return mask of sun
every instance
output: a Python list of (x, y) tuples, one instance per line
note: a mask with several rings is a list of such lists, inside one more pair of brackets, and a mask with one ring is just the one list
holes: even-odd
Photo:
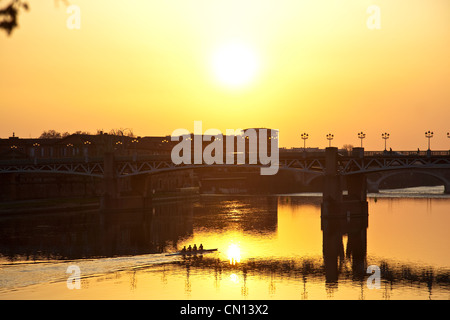
[(230, 262), (230, 264), (235, 265), (235, 264), (240, 262), (241, 256), (241, 254), (239, 246), (235, 244), (231, 244), (228, 248), (227, 255), (228, 253), (228, 258)]
[(259, 58), (255, 52), (250, 46), (236, 42), (229, 43), (217, 48), (213, 55), (212, 64), (213, 71), (216, 78), (219, 82), (227, 86), (236, 88), (237, 87), (241, 87), (249, 84), (254, 80), (259, 70), (260, 66)]

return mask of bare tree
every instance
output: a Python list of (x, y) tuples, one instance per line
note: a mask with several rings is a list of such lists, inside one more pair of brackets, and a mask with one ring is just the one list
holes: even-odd
[(134, 133), (133, 133), (132, 129), (127, 128), (123, 129), (122, 128), (118, 129), (114, 129), (110, 130), (109, 134), (112, 135), (120, 136), (135, 137)]
[(42, 139), (60, 139), (62, 137), (61, 133), (54, 130), (46, 130), (48, 131), (43, 131), (39, 138)]
[(80, 130), (76, 131), (72, 134), (85, 135), (90, 135), (90, 132), (86, 131), (83, 131)]
[(348, 144), (344, 144), (342, 148), (343, 149), (347, 151), (348, 152), (352, 152), (353, 146), (354, 145)]
[[(51, 130), (47, 130), (43, 131), (41, 135), (38, 137), (41, 139), (57, 139), (64, 138), (71, 135), (68, 131), (62, 133), (52, 129)], [(109, 134), (111, 135), (128, 137), (132, 137), (132, 138), (136, 137), (133, 132), (132, 129), (127, 128), (123, 129), (121, 128), (119, 129), (114, 129), (110, 130)], [(91, 133), (87, 131), (78, 130), (72, 133), (72, 134), (81, 135), (92, 135)], [(100, 135), (103, 134), (103, 130), (101, 130), (97, 129), (96, 134), (96, 135)]]
[[(68, 131), (61, 133), (57, 131), (52, 129), (53, 130), (47, 130), (42, 132), (42, 134), (38, 137), (41, 139), (59, 139), (67, 137), (71, 135)], [(76, 131), (72, 134), (86, 135), (90, 135), (90, 133), (86, 131), (82, 131), (78, 130), (79, 131)]]

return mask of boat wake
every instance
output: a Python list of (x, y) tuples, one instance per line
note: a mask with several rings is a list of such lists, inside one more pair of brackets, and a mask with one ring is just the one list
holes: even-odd
[(3, 292), (27, 286), (45, 283), (52, 283), (66, 281), (69, 277), (73, 275), (73, 266), (80, 271), (79, 275), (81, 279), (104, 274), (147, 267), (160, 264), (175, 262), (181, 257), (177, 256), (167, 256), (164, 254), (152, 254), (124, 257), (73, 260), (69, 261), (35, 262), (4, 263), (0, 265), (0, 292)]

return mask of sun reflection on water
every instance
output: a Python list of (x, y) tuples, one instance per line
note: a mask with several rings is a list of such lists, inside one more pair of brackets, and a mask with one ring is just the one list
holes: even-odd
[(231, 244), (228, 248), (227, 254), (231, 265), (235, 265), (235, 264), (240, 262), (241, 258), (241, 254), (239, 246), (235, 244)]
[(239, 279), (238, 274), (237, 276), (234, 272), (233, 274), (231, 274), (229, 278), (230, 280), (231, 281), (236, 284), (239, 283)]

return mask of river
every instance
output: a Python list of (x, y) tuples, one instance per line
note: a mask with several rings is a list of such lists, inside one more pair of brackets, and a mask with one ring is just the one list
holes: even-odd
[[(146, 211), (100, 213), (96, 211), (39, 213), (1, 216), (0, 221), (0, 299), (168, 299), (172, 300), (199, 299), (280, 299), (284, 300), (317, 299), (376, 300), (391, 299), (450, 300), (450, 195), (443, 195), (443, 187), (421, 187), (408, 189), (384, 190), (377, 194), (369, 194), (368, 201), (369, 213), (366, 225), (362, 224), (351, 230), (339, 232), (331, 237), (322, 230), (320, 194), (298, 194), (263, 196), (203, 196), (199, 199), (186, 202), (161, 203)], [(198, 257), (186, 258), (166, 254), (194, 244), (219, 250)]]

